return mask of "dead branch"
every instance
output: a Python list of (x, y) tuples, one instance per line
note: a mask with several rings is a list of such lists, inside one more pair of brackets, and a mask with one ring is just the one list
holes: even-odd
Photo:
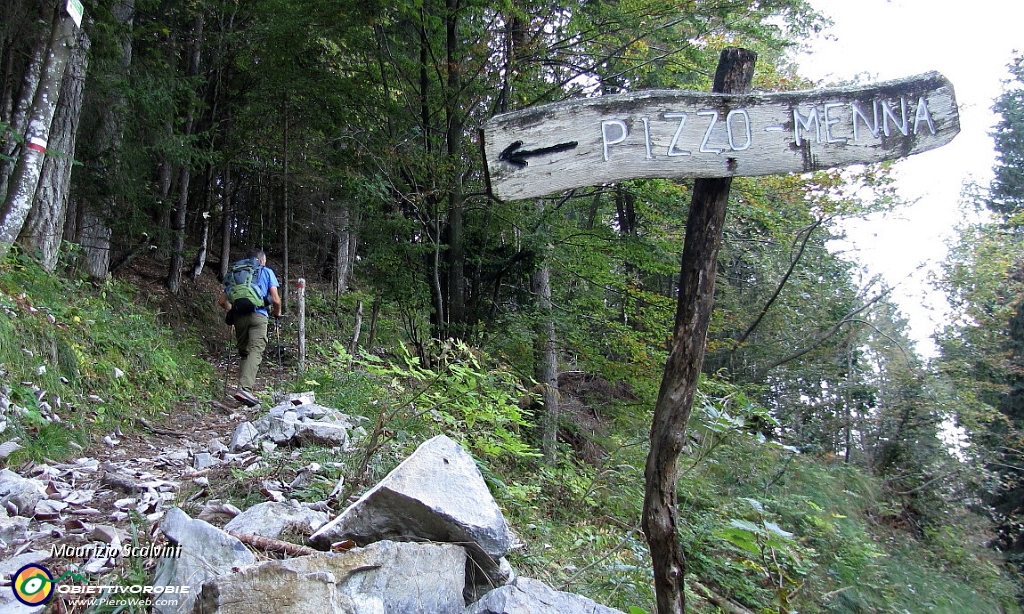
[(826, 221), (826, 218), (819, 218), (810, 226), (800, 231), (801, 233), (806, 232), (802, 242), (795, 256), (791, 258), (789, 267), (772, 295), (764, 305), (757, 316), (736, 342), (735, 347), (740, 347), (761, 322), (768, 311), (781, 294), (788, 281), (802, 257), (814, 230)]
[(101, 480), (101, 484), (115, 488), (129, 494), (133, 494), (138, 493), (144, 490), (136, 481), (126, 476), (119, 474), (114, 466), (104, 462), (101, 467), (104, 471)]
[(272, 552), (297, 557), (311, 555), (321, 552), (312, 548), (284, 541), (257, 535), (236, 533), (228, 531), (229, 534), (236, 538), (244, 544), (265, 552)]
[(143, 418), (139, 417), (137, 419), (142, 426), (154, 433), (157, 434), (179, 437), (186, 437), (185, 433), (164, 428), (153, 425)]

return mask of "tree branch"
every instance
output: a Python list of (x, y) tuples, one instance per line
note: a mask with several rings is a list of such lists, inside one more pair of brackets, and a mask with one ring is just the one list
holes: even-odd
[(845, 324), (856, 321), (856, 316), (872, 306), (890, 293), (892, 289), (887, 289), (876, 296), (857, 309), (847, 315), (827, 330), (819, 335), (805, 347), (775, 361), (758, 371), (754, 380), (757, 381), (761, 380), (773, 369), (803, 356), (819, 347), (830, 338)]
[(806, 230), (806, 234), (795, 257), (792, 258), (789, 267), (772, 295), (762, 308), (758, 315), (736, 342), (734, 349), (742, 345), (749, 336), (758, 326), (767, 312), (780, 295), (804, 253), (813, 232), (817, 228), (825, 221), (825, 218), (819, 218), (810, 226)]

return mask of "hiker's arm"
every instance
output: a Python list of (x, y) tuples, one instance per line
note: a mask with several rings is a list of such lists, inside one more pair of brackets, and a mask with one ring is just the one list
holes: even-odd
[(227, 297), (226, 293), (222, 292), (218, 298), (217, 303), (220, 307), (226, 311), (231, 309), (231, 304)]
[(279, 317), (282, 312), (282, 303), (276, 286), (269, 287), (269, 296), (271, 300), (271, 305), (270, 314), (274, 317)]

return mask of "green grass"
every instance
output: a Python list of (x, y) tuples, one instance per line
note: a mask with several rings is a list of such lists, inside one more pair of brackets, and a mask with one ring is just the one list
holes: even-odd
[(158, 322), (155, 314), (139, 304), (137, 289), (122, 283), (89, 284), (86, 280), (48, 275), (29, 258), (15, 255), (0, 261), (0, 371), (0, 399), (11, 403), (4, 440), (18, 437), (23, 448), (9, 458), (11, 466), (25, 459), (63, 459), (75, 453), (95, 436), (119, 426), (130, 430), (135, 417), (150, 417), (179, 405), (210, 397), (216, 384), (210, 364), (198, 357), (198, 345), (187, 336), (179, 335)]

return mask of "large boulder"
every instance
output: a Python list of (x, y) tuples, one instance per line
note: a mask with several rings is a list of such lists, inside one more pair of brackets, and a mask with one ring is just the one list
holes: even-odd
[(463, 548), (448, 544), (424, 544), (383, 541), (340, 554), (324, 553), (277, 561), (270, 561), (247, 567), (230, 574), (212, 578), (204, 584), (194, 606), (194, 614), (462, 614), (464, 607), (462, 596), (466, 557)]
[(422, 443), (418, 449), (375, 486), (334, 519), (311, 536), (310, 543), (321, 549), (328, 549), (333, 542), (351, 540), (360, 546), (380, 540), (447, 542), (464, 545), (472, 559), (473, 569), (482, 570), (491, 586), (500, 586), (510, 579), (509, 567), (501, 560), (517, 542), (473, 459), (458, 443), (442, 434)]
[(229, 447), (230, 452), (235, 452), (249, 450), (254, 450), (260, 434), (256, 427), (251, 422), (243, 422), (238, 425), (233, 433)]
[(256, 563), (256, 557), (236, 538), (202, 520), (191, 518), (177, 507), (169, 509), (160, 525), (160, 529), (167, 538), (181, 547), (179, 557), (163, 557), (158, 564), (153, 585), (164, 587), (190, 586), (187, 595), (176, 592), (163, 594), (154, 607), (160, 614), (181, 614), (191, 611), (195, 596), (205, 581), (218, 575), (228, 573), (234, 568)]
[(554, 590), (537, 580), (520, 577), (508, 584), (491, 591), (478, 601), (467, 607), (464, 614), (624, 614), (621, 611), (601, 605), (588, 598), (579, 595)]
[(351, 424), (346, 422), (332, 422), (314, 421), (299, 422), (295, 427), (294, 439), (300, 445), (318, 445), (326, 447), (346, 447), (349, 442), (349, 431), (353, 428)]

